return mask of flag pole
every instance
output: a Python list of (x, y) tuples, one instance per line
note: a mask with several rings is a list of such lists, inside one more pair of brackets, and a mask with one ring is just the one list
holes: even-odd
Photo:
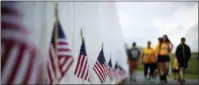
[(83, 35), (83, 31), (81, 27), (80, 37), (81, 36), (82, 41), (84, 41)]
[(103, 41), (102, 44), (102, 48), (101, 48), (103, 51)]
[[(83, 35), (83, 31), (81, 27), (80, 34), (81, 37), (83, 43), (84, 41)], [(82, 84), (84, 84), (84, 80), (83, 79)], [(84, 43), (84, 44), (85, 44), (86, 43)]]
[[(56, 25), (55, 30), (55, 34), (54, 38), (55, 42), (55, 50), (56, 58), (57, 56), (57, 51), (58, 53), (57, 49), (57, 45), (58, 31), (58, 5), (56, 2), (55, 7), (55, 20), (56, 18), (55, 25)], [(57, 57), (56, 59), (56, 64), (55, 62), (56, 66), (56, 80), (55, 84), (58, 84), (59, 80), (58, 75), (59, 68), (57, 67), (59, 67), (58, 62), (58, 58)]]

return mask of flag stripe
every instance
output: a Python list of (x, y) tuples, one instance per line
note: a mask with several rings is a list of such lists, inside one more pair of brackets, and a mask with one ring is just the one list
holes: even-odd
[(26, 82), (29, 82), (26, 84), (34, 84), (34, 82), (38, 82), (37, 83), (40, 84), (38, 81), (42, 78), (40, 78), (41, 76), (34, 77), (35, 74), (38, 75), (41, 73), (39, 71), (41, 70), (34, 70), (37, 69), (41, 69), (39, 68), (38, 67), (39, 64), (33, 64), (33, 68), (31, 73), (30, 74), (30, 79)]
[[(100, 73), (98, 68), (94, 67), (94, 70), (99, 77), (99, 78), (101, 82), (102, 83), (103, 83), (102, 76), (102, 74)], [(98, 70), (98, 71), (97, 72), (97, 70)]]
[(86, 75), (83, 77), (81, 78), (85, 78), (83, 79), (88, 80), (88, 78), (91, 76), (88, 75), (89, 71), (86, 71), (89, 69), (87, 68), (85, 72), (86, 72)]
[(9, 80), (8, 80), (7, 84), (12, 84), (15, 77), (16, 77), (16, 72), (17, 74), (20, 64), (21, 66), (21, 61), (24, 56), (23, 56), (25, 48), (24, 44), (20, 46), (19, 49), (19, 54), (17, 55), (17, 59), (15, 63), (11, 73), (10, 76)]
[(104, 80), (105, 76), (104, 74), (105, 74), (103, 66), (99, 65), (101, 64), (97, 62), (96, 64), (98, 64), (96, 66), (101, 70), (102, 74), (102, 77)]
[(79, 64), (82, 57), (78, 57), (78, 60), (75, 71), (75, 74), (77, 74), (77, 72), (80, 72), (78, 71), (79, 69), (80, 64)]
[[(27, 70), (26, 73), (23, 83), (24, 84), (28, 84), (28, 80), (30, 79), (30, 75), (33, 69), (32, 70), (33, 65), (34, 61), (33, 63), (35, 57), (32, 55), (29, 56), (30, 59), (31, 58), (31, 61), (29, 61), (29, 65)], [(26, 56), (25, 55), (25, 57), (26, 57)], [(30, 56), (31, 56), (31, 57), (30, 57)]]
[(52, 69), (56, 76), (56, 70), (55, 63), (54, 59), (55, 61), (54, 57), (55, 59), (55, 54), (53, 53), (54, 51), (52, 50), (54, 50), (51, 46), (50, 53), (50, 61), (49, 61), (52, 65)]
[(62, 78), (64, 75), (72, 65), (73, 63), (73, 59), (71, 58), (69, 58), (69, 60), (66, 64), (63, 70), (62, 71), (62, 76), (61, 74)]
[(5, 47), (3, 43), (5, 42), (1, 42), (1, 60), (2, 58), (2, 57), (5, 51)]
[[(68, 57), (65, 57), (64, 63), (60, 63), (60, 68), (64, 68), (63, 67), (66, 62), (67, 63), (70, 58), (70, 56), (66, 56)], [(62, 70), (63, 69), (61, 69), (61, 70)]]
[(49, 83), (52, 84), (53, 80), (51, 72), (53, 71), (50, 71), (50, 67), (49, 64), (50, 66), (49, 62), (47, 67), (48, 75)]
[(13, 23), (7, 22), (3, 22), (1, 25), (2, 30), (3, 29), (6, 29), (15, 30), (15, 31), (20, 29), (21, 30), (25, 28), (21, 26), (23, 25), (17, 24), (15, 23), (17, 22)]
[[(85, 61), (85, 64), (82, 65), (83, 69), (82, 73), (81, 78), (83, 78), (85, 71), (87, 68), (87, 58)], [(86, 58), (86, 57), (85, 56), (85, 58)]]
[[(11, 51), (11, 54), (14, 47), (14, 44), (10, 44), (13, 42), (1, 42), (4, 43), (8, 43), (3, 45), (6, 45), (3, 47), (7, 47), (3, 50), (5, 51), (2, 53), (1, 62), (1, 67), (3, 72), (4, 72), (4, 67), (9, 57), (8, 58), (8, 54), (9, 56)], [(3, 73), (1, 74), (3, 75)]]
[[(1, 15), (1, 20), (3, 23), (4, 25), (5, 23), (10, 24), (8, 23), (13, 24), (20, 25), (20, 18), (16, 16), (8, 15)], [(6, 28), (7, 28), (7, 27), (6, 26)], [(9, 28), (10, 28), (10, 27), (9, 26)]]
[(102, 69), (104, 68), (100, 68), (98, 64), (96, 64), (95, 67), (98, 72), (100, 76), (100, 80), (101, 78), (103, 82), (104, 80), (104, 73)]
[(58, 51), (72, 51), (70, 49), (66, 48), (65, 49), (61, 48), (63, 49), (58, 49)]
[(30, 61), (32, 57), (30, 57), (30, 55), (28, 51), (25, 51), (24, 58), (25, 59), (21, 60), (25, 62), (22, 62), (21, 66), (19, 70), (20, 70), (17, 75), (19, 77), (14, 80), (14, 84), (19, 84), (21, 82), (23, 82), (24, 77), (23, 79), (25, 73), (26, 73), (28, 69), (28, 65), (32, 63)]
[(2, 6), (1, 10), (1, 14), (4, 15), (8, 15), (19, 16), (20, 15), (19, 11), (14, 8), (8, 7), (9, 6), (6, 7)]
[(9, 76), (12, 71), (12, 69), (14, 66), (15, 60), (17, 59), (16, 55), (18, 55), (19, 51), (18, 45), (16, 43), (15, 45), (11, 44), (12, 47), (8, 48), (5, 49), (9, 49), (11, 50), (6, 50), (5, 54), (8, 54), (5, 56), (3, 56), (3, 58), (7, 58), (7, 60), (3, 66), (1, 67), (5, 67), (1, 70), (3, 70), (2, 74), (3, 78), (2, 76), (3, 81), (2, 79), (3, 84), (7, 84), (6, 83), (8, 80), (10, 76)]
[(68, 43), (66, 42), (58, 42), (59, 45), (68, 45)]
[(81, 57), (83, 58), (81, 61), (80, 66), (81, 64), (80, 70), (81, 72), (78, 73), (78, 78), (80, 74), (80, 73), (84, 71), (82, 71), (81, 71), (83, 67), (85, 65), (82, 63), (86, 62), (84, 61), (85, 57)]

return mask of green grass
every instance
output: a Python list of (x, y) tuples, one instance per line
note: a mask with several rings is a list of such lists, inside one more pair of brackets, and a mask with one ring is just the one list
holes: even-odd
[[(198, 56), (198, 53), (193, 53), (191, 59), (189, 60), (188, 67), (186, 70), (186, 71), (185, 75), (186, 73), (185, 77), (189, 79), (198, 79), (198, 69), (199, 71), (198, 67), (199, 68), (197, 56)], [(144, 65), (140, 64), (138, 66), (138, 71), (143, 71), (143, 66)], [(173, 62), (173, 57), (171, 54), (171, 65)], [(168, 76), (172, 78), (172, 75), (170, 75)]]
[(138, 69), (136, 70), (140, 71), (143, 71), (143, 65), (138, 65)]

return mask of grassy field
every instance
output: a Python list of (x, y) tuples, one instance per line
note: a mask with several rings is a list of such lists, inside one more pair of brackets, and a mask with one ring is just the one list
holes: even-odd
[[(198, 53), (192, 53), (192, 56), (190, 60), (189, 61), (187, 70), (186, 68), (186, 73), (185, 77), (189, 79), (198, 79), (198, 71), (199, 73), (198, 69), (199, 71), (199, 66), (197, 56), (198, 58)], [(143, 65), (140, 64), (138, 67), (138, 71), (143, 71)], [(173, 58), (171, 55), (171, 64), (173, 63), (172, 60), (173, 62)], [(172, 77), (172, 75), (169, 75), (169, 77)]]

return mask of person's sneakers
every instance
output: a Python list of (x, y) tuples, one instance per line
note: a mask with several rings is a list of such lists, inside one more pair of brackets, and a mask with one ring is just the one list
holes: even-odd
[(184, 78), (183, 80), (182, 78), (179, 82), (182, 84), (186, 83), (185, 82)]
[(180, 82), (180, 78), (178, 78), (178, 82)]
[(183, 85), (185, 83), (185, 79), (183, 79), (181, 81)]
[(167, 77), (165, 75), (165, 81), (164, 79), (165, 83), (168, 83)]
[(147, 81), (151, 80), (148, 78), (143, 79), (146, 81)]
[(165, 81), (161, 80), (160, 83), (161, 84), (165, 84)]
[(130, 77), (129, 80), (129, 82), (132, 82), (132, 77)]
[(136, 79), (134, 77), (133, 82), (136, 82)]
[(155, 82), (156, 79), (155, 78), (151, 78), (150, 81), (151, 83)]

